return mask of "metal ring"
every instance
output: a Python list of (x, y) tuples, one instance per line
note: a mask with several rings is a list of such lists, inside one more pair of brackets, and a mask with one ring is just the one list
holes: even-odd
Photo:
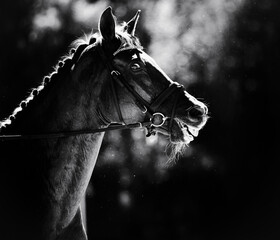
[(114, 74), (118, 76), (119, 75), (121, 74), (117, 71), (115, 70), (112, 70), (111, 73), (112, 77)]
[[(158, 112), (156, 113), (154, 113), (151, 118), (150, 120), (151, 122), (151, 126), (155, 127), (159, 127), (163, 126), (166, 120), (167, 120), (167, 116), (166, 118), (162, 113)], [(157, 117), (159, 116), (161, 121), (159, 123), (155, 123), (155, 118)]]

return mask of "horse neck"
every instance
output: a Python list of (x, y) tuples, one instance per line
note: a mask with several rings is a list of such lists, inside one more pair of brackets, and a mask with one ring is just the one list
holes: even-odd
[[(7, 133), (17, 133), (34, 134), (61, 131), (66, 131), (86, 129), (91, 129), (100, 127), (99, 119), (96, 117), (95, 112), (99, 93), (97, 88), (92, 84), (94, 86), (88, 86), (84, 81), (79, 81), (68, 72), (63, 74), (59, 74), (45, 86), (43, 85), (38, 88), (43, 88), (39, 93), (39, 95), (34, 97), (22, 110), (17, 113), (11, 125), (6, 126), (7, 129), (1, 129)], [(95, 82), (97, 80), (91, 80), (87, 83)]]
[[(104, 134), (102, 133), (98, 133), (66, 138), (30, 141), (24, 142), (24, 151), (18, 151), (27, 155), (19, 157), (23, 159), (28, 159), (27, 164), (31, 166), (42, 162), (46, 162), (44, 169), (44, 180), (42, 180), (45, 189), (43, 204), (48, 206), (46, 221), (47, 225), (46, 227), (51, 234), (58, 229), (62, 229), (69, 224), (75, 215), (81, 200), (84, 194), (94, 168), (95, 164)], [(42, 133), (61, 131), (68, 131), (82, 129), (100, 128), (100, 124), (94, 114), (94, 109), (96, 109), (97, 100), (93, 101), (90, 99), (98, 99), (98, 86), (96, 86), (98, 79), (91, 76), (93, 74), (90, 70), (85, 79), (90, 79), (90, 81), (79, 81), (79, 70), (74, 74), (67, 73), (59, 76), (55, 80), (50, 82), (22, 111), (18, 113), (14, 122), (10, 126), (6, 128), (4, 133), (27, 133)], [(15, 155), (12, 160), (19, 160), (15, 152), (12, 156), (7, 153), (7, 157), (11, 158)], [(18, 171), (24, 176), (19, 176), (18, 179), (25, 179), (24, 172)], [(49, 201), (46, 199), (52, 199), (51, 203), (45, 201)], [(31, 175), (37, 176), (33, 171)], [(90, 86), (85, 84), (93, 84)]]

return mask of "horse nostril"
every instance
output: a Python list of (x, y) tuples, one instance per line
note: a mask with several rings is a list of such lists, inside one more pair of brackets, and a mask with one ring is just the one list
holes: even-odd
[(188, 113), (190, 118), (195, 119), (202, 117), (205, 113), (206, 115), (207, 109), (199, 107), (194, 107), (192, 108), (188, 111)]

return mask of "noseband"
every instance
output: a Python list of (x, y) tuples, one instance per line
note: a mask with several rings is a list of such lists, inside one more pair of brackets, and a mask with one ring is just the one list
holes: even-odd
[[(107, 125), (106, 127), (98, 128), (98, 129), (65, 131), (50, 133), (28, 134), (14, 134), (0, 135), (0, 141), (12, 140), (16, 140), (20, 139), (24, 140), (35, 139), (44, 139), (59, 138), (87, 134), (110, 131), (115, 130), (128, 129), (141, 128), (146, 127), (148, 131), (146, 136), (148, 137), (155, 134), (155, 129), (163, 126), (168, 119), (170, 120), (168, 130), (170, 132), (173, 125), (176, 109), (178, 99), (180, 94), (179, 93), (184, 91), (184, 87), (177, 83), (171, 83), (164, 91), (160, 93), (152, 103), (149, 103), (139, 95), (127, 81), (121, 73), (115, 69), (112, 63), (112, 59), (119, 53), (128, 50), (133, 50), (137, 53), (141, 52), (141, 50), (136, 48), (127, 48), (119, 49), (109, 58), (104, 51), (99, 45), (97, 48), (102, 61), (110, 73), (111, 79), (111, 88), (113, 95), (113, 100), (121, 124), (111, 124), (103, 115), (99, 108), (96, 110), (101, 121)], [(120, 83), (126, 88), (133, 98), (136, 104), (146, 116), (146, 121), (129, 124), (125, 124), (121, 111), (119, 103), (115, 83)], [(172, 110), (170, 117), (165, 116), (164, 114), (158, 111), (161, 105), (167, 100), (169, 96), (176, 92), (176, 95)]]

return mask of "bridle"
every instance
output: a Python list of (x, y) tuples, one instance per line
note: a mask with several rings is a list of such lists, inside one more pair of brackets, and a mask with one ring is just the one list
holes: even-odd
[[(103, 115), (99, 108), (97, 110), (97, 114), (100, 120), (108, 126), (95, 129), (87, 129), (68, 131), (64, 131), (33, 134), (12, 134), (0, 135), (0, 141), (15, 140), (49, 139), (56, 138), (60, 138), (79, 135), (90, 134), (115, 130), (130, 129), (141, 128), (145, 127), (148, 131), (146, 136), (148, 137), (155, 134), (155, 129), (163, 126), (168, 118), (170, 120), (168, 129), (170, 133), (172, 128), (179, 96), (179, 92), (184, 91), (184, 87), (177, 83), (171, 83), (164, 91), (160, 93), (152, 103), (148, 102), (140, 96), (126, 80), (120, 72), (116, 70), (112, 63), (114, 57), (121, 52), (125, 51), (132, 50), (139, 54), (143, 50), (136, 48), (131, 48), (133, 47), (119, 49), (110, 57), (107, 56), (101, 45), (96, 47), (103, 63), (110, 73), (111, 79), (111, 92), (112, 90), (114, 104), (120, 121), (118, 124), (111, 124)], [(129, 124), (125, 124), (121, 111), (119, 103), (115, 83), (121, 83), (128, 91), (134, 99), (136, 104), (146, 116), (147, 121)], [(170, 117), (166, 117), (163, 113), (157, 111), (162, 104), (167, 100), (169, 96), (176, 92), (177, 92)], [(79, 56), (85, 47), (85, 46), (79, 50)], [(78, 49), (75, 55), (78, 54)]]
[[(126, 125), (124, 122), (118, 101), (115, 84), (118, 83), (122, 84), (131, 95), (133, 97), (136, 104), (142, 111), (148, 117), (150, 125), (149, 124), (145, 126), (148, 130), (148, 136), (155, 134), (154, 129), (155, 128), (163, 126), (165, 122), (168, 118), (162, 113), (157, 111), (163, 103), (167, 100), (169, 96), (175, 92), (180, 92), (184, 91), (184, 87), (177, 83), (171, 83), (168, 88), (167, 88), (157, 96), (155, 100), (151, 103), (148, 102), (138, 94), (119, 71), (115, 69), (112, 63), (113, 58), (117, 56), (121, 52), (127, 51), (131, 51), (135, 52), (140, 59), (139, 55), (142, 51), (141, 49), (130, 47), (119, 49), (114, 53), (113, 53), (111, 58), (108, 57), (102, 47), (97, 48), (103, 62), (107, 67), (110, 73), (112, 82), (110, 81), (113, 95), (113, 99), (116, 110), (117, 108), (118, 117), (122, 125)], [(176, 98), (173, 105), (172, 112), (170, 119), (169, 130), (171, 129), (173, 122), (178, 98), (180, 94), (176, 94)]]

